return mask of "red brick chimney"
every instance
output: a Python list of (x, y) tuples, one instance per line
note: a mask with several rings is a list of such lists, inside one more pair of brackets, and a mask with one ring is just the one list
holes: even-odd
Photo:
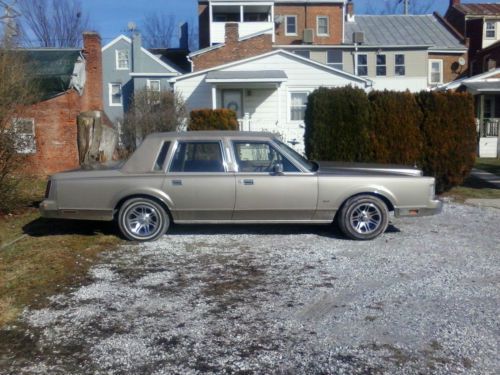
[(347, 23), (348, 22), (354, 22), (354, 4), (352, 0), (349, 0), (347, 4), (346, 5), (346, 15), (345, 15)]
[(450, 7), (453, 7), (454, 5), (458, 5), (460, 4), (460, 0), (450, 0)]
[(82, 111), (103, 111), (102, 67), (101, 38), (97, 32), (83, 32), (83, 52), (86, 62), (86, 81), (82, 98)]
[(233, 45), (238, 43), (239, 39), (239, 27), (238, 23), (233, 22), (229, 22), (225, 24), (225, 41), (227, 45)]

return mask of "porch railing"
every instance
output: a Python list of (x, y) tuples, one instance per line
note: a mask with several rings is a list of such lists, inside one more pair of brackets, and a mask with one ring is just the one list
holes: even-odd
[(491, 118), (489, 119), (484, 119), (484, 121), (483, 122), (479, 124), (479, 129), (480, 137), (499, 137), (500, 119), (498, 118)]

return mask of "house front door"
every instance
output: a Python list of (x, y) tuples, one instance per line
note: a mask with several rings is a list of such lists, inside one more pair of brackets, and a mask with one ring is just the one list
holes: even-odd
[(243, 111), (242, 94), (242, 90), (222, 90), (222, 96), (223, 108), (230, 109), (236, 112), (238, 119), (243, 118)]

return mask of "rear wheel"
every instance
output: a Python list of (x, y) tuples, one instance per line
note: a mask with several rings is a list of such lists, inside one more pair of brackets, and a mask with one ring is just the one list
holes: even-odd
[(163, 207), (159, 203), (147, 198), (133, 198), (125, 202), (119, 210), (118, 219), (118, 225), (122, 233), (127, 239), (135, 241), (152, 241), (157, 239), (163, 235), (168, 229), (170, 222), (169, 216)]
[(389, 220), (389, 214), (386, 204), (379, 198), (369, 195), (360, 195), (351, 198), (346, 201), (339, 213), (338, 220), (339, 227), (344, 234), (351, 239), (360, 240), (370, 240), (375, 238), (384, 233), (387, 228)]

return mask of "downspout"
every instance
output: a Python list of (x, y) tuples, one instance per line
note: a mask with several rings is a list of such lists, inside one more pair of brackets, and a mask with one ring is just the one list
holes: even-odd
[(190, 69), (191, 67), (190, 71), (191, 73), (194, 72), (194, 63), (191, 59), (189, 55), (187, 55), (186, 58), (187, 60), (190, 64)]
[(357, 57), (358, 49), (358, 45), (355, 41), (354, 46), (355, 47), (354, 54), (354, 75), (357, 76), (358, 76), (357, 65)]

